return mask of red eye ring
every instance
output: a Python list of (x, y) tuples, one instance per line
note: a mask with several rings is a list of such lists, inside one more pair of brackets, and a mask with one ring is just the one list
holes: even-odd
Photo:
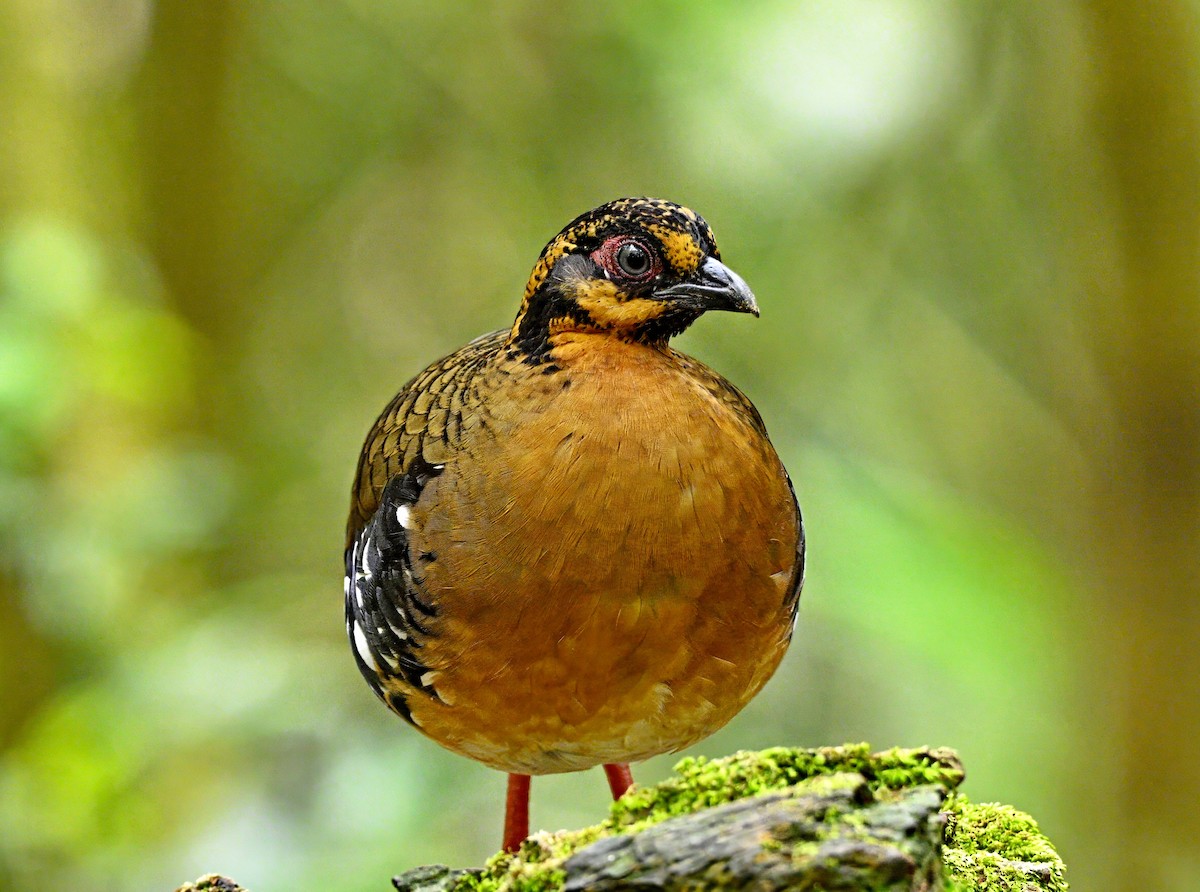
[(591, 258), (613, 279), (632, 282), (644, 282), (659, 274), (662, 268), (661, 261), (656, 253), (643, 241), (632, 236), (625, 235), (609, 238), (591, 254)]

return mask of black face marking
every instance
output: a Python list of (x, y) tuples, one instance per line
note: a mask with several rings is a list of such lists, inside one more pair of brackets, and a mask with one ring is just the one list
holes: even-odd
[(570, 292), (569, 281), (595, 277), (599, 272), (587, 257), (572, 255), (560, 259), (544, 285), (544, 289), (530, 305), (519, 321), (514, 345), (526, 364), (538, 365), (549, 361), (550, 344), (549, 339), (551, 323), (556, 319), (569, 318), (582, 325), (589, 325), (593, 323), (587, 311), (578, 305)]
[(693, 310), (685, 309), (680, 309), (674, 312), (665, 313), (657, 318), (648, 322), (641, 327), (640, 332), (644, 341), (651, 343), (664, 342), (680, 334), (699, 318), (701, 313)]
[(408, 700), (385, 684), (389, 678), (400, 679), (410, 687), (436, 699), (438, 694), (426, 675), (431, 669), (417, 656), (424, 643), (434, 632), (429, 622), (437, 617), (439, 608), (424, 589), (424, 577), (415, 571), (406, 523), (427, 482), (441, 473), (444, 467), (430, 463), (418, 456), (404, 473), (391, 479), (386, 485), (374, 514), (352, 543), (346, 554), (346, 628), (359, 670), (377, 695), (404, 719), (412, 721)]

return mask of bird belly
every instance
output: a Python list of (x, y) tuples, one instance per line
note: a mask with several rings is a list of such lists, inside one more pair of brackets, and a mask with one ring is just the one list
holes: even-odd
[(634, 761), (687, 746), (720, 728), (752, 698), (775, 670), (790, 639), (791, 617), (785, 606), (795, 564), (798, 521), (785, 473), (768, 441), (706, 391), (684, 382), (664, 393), (661, 372), (642, 380), (625, 368), (621, 375), (575, 377), (568, 389), (549, 374), (536, 413), (523, 414), (478, 448), (495, 450), (487, 462), (447, 462), (446, 472), (430, 484), (426, 547), (439, 556), (427, 569), (426, 586), (444, 611), (422, 654), (440, 699), (411, 698), (412, 718), (422, 731), (449, 748), (505, 771), (536, 774), (576, 770), (602, 763)]

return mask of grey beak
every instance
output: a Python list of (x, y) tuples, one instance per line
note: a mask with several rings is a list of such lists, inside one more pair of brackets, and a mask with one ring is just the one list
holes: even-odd
[(678, 305), (702, 311), (717, 310), (750, 313), (757, 317), (760, 313), (752, 291), (740, 276), (715, 258), (709, 256), (696, 272), (686, 280), (657, 291), (656, 296), (661, 299), (668, 300)]

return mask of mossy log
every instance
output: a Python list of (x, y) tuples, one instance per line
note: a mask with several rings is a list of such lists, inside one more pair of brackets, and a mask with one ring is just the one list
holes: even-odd
[(937, 786), (916, 787), (889, 801), (876, 801), (861, 774), (839, 774), (805, 781), (785, 791), (764, 794), (668, 820), (637, 833), (607, 837), (579, 851), (563, 863), (565, 892), (682, 888), (694, 885), (699, 877), (721, 888), (789, 889), (793, 888), (926, 890), (932, 888), (939, 873), (938, 851), (943, 823), (939, 812), (946, 793)]
[[(455, 869), (439, 866), (415, 868), (392, 880), (397, 892), (598, 892), (724, 889), (902, 892), (925, 890), (953, 892), (1066, 892), (1062, 861), (1031, 818), (1007, 806), (971, 803), (957, 790), (965, 775), (955, 752), (944, 749), (891, 750), (873, 754), (865, 744), (815, 749), (773, 749), (715, 760), (685, 759), (676, 767), (677, 776), (652, 787), (634, 789), (614, 805), (608, 821), (582, 830), (535, 834), (514, 854), (497, 854), (483, 868)], [(178, 892), (241, 892), (231, 881), (210, 875)]]

